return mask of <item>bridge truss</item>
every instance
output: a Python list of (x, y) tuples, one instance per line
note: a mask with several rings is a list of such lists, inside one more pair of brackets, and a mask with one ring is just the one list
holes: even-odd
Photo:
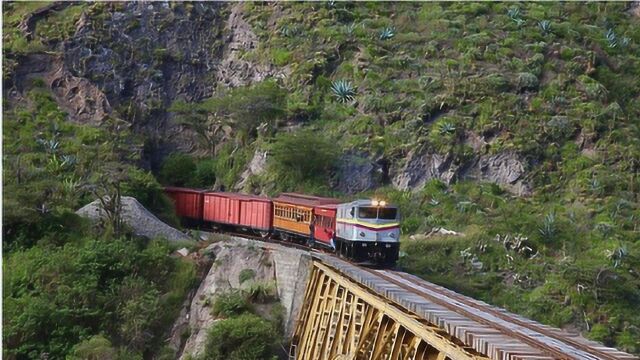
[(488, 359), (462, 343), (439, 327), (424, 320), (372, 293), (365, 287), (345, 277), (335, 270), (319, 261), (314, 261), (299, 320), (293, 339), (290, 354), (292, 358), (309, 360), (324, 359), (332, 360), (343, 359), (415, 359), (454, 360)]

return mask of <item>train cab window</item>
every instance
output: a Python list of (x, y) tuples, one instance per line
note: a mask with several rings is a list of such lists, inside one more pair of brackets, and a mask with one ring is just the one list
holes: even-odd
[(358, 210), (358, 218), (363, 219), (376, 219), (377, 215), (377, 211), (378, 209), (374, 207), (359, 207)]
[(380, 208), (378, 214), (378, 219), (389, 220), (395, 220), (397, 217), (397, 209), (395, 208)]

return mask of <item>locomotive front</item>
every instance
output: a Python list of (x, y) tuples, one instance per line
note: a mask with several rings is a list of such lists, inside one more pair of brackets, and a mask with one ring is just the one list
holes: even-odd
[(399, 225), (399, 213), (397, 207), (388, 204), (384, 201), (374, 200), (359, 200), (352, 202), (338, 205), (336, 224), (336, 250), (342, 255), (358, 262), (389, 266), (394, 265), (398, 258), (400, 230)]

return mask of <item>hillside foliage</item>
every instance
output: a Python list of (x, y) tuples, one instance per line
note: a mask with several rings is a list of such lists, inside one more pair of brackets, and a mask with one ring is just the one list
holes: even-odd
[[(234, 49), (236, 60), (275, 74), (231, 88), (221, 83), (200, 100), (146, 98), (143, 105), (124, 100), (101, 126), (71, 122), (45, 80), (36, 76), (13, 90), (21, 95), (4, 94), (3, 143), (4, 355), (13, 358), (40, 358), (45, 351), (52, 357), (100, 355), (128, 358), (145, 355), (160, 337), (167, 293), (175, 299), (186, 290), (170, 279), (189, 277), (190, 271), (165, 256), (169, 248), (154, 242), (140, 244), (106, 225), (96, 230), (76, 216), (74, 210), (98, 196), (116, 193), (134, 196), (168, 223), (178, 223), (159, 184), (235, 190), (256, 151), (269, 153), (263, 171), (243, 181), (244, 191), (272, 194), (282, 191), (298, 191), (344, 198), (376, 196), (398, 204), (403, 214), (401, 268), (427, 279), (551, 325), (577, 330), (588, 337), (640, 355), (640, 183), (640, 19), (630, 3), (601, 2), (509, 3), (328, 2), (254, 2), (229, 4), (219, 11), (226, 18), (234, 8), (257, 40), (256, 46)], [(32, 54), (65, 49), (56, 45), (75, 36), (75, 26), (83, 13), (101, 26), (125, 5), (74, 4), (39, 19), (30, 37), (18, 29), (21, 19), (44, 4), (35, 2), (4, 6), (3, 81), (22, 77), (15, 70)], [(435, 177), (423, 185), (401, 190), (393, 181), (411, 160), (431, 153), (446, 159), (452, 169), (467, 169), (483, 157), (512, 153), (523, 165), (522, 181), (530, 185), (531, 193), (516, 195), (507, 186), (466, 177)], [(131, 124), (149, 124), (169, 118), (195, 135), (191, 152), (166, 156), (155, 174), (145, 169), (144, 156), (150, 156), (149, 131)], [(380, 183), (359, 194), (341, 194), (336, 186), (346, 154), (361, 154), (379, 168)], [(269, 324), (251, 314), (234, 315), (211, 335), (222, 347), (208, 347), (213, 354), (229, 354), (245, 337), (268, 332)], [(180, 55), (146, 44), (151, 51), (132, 52), (144, 66), (144, 76), (161, 80), (167, 67), (184, 61)], [(213, 24), (217, 37), (204, 52), (222, 55), (236, 28)], [(176, 3), (166, 7), (173, 17), (196, 16), (202, 4)], [(460, 236), (429, 235), (435, 227), (458, 231)], [(105, 45), (109, 29), (102, 29), (93, 41)], [(122, 31), (142, 31), (137, 19)], [(257, 325), (248, 332), (238, 331), (249, 322)], [(89, 78), (99, 86), (105, 74)], [(120, 44), (106, 44), (117, 53)], [(103, 261), (96, 251), (109, 255)]]

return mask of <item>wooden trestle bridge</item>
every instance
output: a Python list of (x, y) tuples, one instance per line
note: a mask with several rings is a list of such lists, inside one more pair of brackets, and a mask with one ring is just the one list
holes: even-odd
[(318, 359), (336, 360), (341, 359), (469, 359), (544, 359), (639, 359), (631, 355), (510, 313), (504, 310), (461, 295), (408, 274), (396, 271), (370, 269), (356, 266), (331, 256), (312, 254), (312, 267), (290, 350), (291, 359), (313, 360)]

